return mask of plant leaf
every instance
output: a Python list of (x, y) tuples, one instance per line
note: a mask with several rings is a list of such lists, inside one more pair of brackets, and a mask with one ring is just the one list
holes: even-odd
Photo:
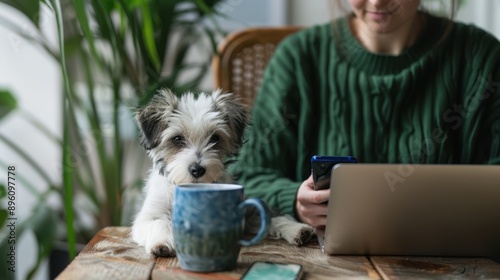
[(127, 6), (128, 4), (129, 9), (134, 9), (139, 7), (150, 2), (150, 0), (126, 0)]
[(3, 229), (6, 219), (7, 221), (7, 210), (5, 209), (0, 209), (0, 225)]
[[(7, 210), (5, 209), (0, 209), (0, 227), (3, 228), (4, 226), (4, 224), (7, 218)], [(7, 189), (5, 185), (1, 184), (0, 185), (0, 199), (3, 199), (7, 194)]]
[(56, 238), (57, 216), (56, 212), (54, 210), (44, 203), (41, 203), (34, 215), (29, 218), (29, 223), (28, 227), (34, 232), (40, 247), (38, 248), (40, 249), (39, 254), (43, 256), (47, 255), (51, 250), (53, 242)]
[(5, 196), (6, 198), (7, 193), (7, 189), (5, 185), (1, 184), (0, 187), (0, 199), (4, 198)]
[(150, 7), (148, 3), (142, 4), (142, 19), (143, 23), (142, 24), (143, 38), (149, 58), (150, 58), (156, 70), (160, 70), (160, 62), (155, 40), (154, 36), (153, 19), (151, 13)]
[[(63, 118), (63, 141), (62, 164), (63, 168), (62, 172), (63, 186), (63, 203), (64, 207), (68, 242), (69, 246), (69, 255), (71, 260), (75, 258), (76, 254), (76, 236), (73, 221), (73, 201), (72, 197), (73, 193), (72, 172), (72, 167), (70, 162), (71, 150), (68, 122), (68, 118)], [(64, 40), (64, 27), (62, 17), (61, 5), (60, 0), (50, 0), (50, 3), (54, 11), (56, 17), (58, 41), (61, 57), (59, 62), (63, 76), (65, 91), (63, 102), (63, 116), (73, 116), (67, 112), (69, 111), (75, 112), (73, 104), (77, 102), (71, 87), (66, 64), (66, 58)]]
[(88, 42), (91, 52), (94, 58), (99, 65), (101, 63), (101, 59), (96, 50), (94, 39), (94, 35), (90, 27), (89, 22), (89, 18), (88, 18), (84, 0), (73, 0), (74, 10), (78, 19), (78, 22), (83, 33)]
[[(74, 169), (70, 161), (71, 156), (71, 143), (69, 121), (67, 118), (64, 118), (63, 123), (63, 147), (62, 160), (63, 168), (62, 172), (63, 178), (63, 204), (64, 208), (65, 218), (69, 248), (69, 255), (71, 260), (75, 259), (76, 253), (76, 236), (73, 221), (74, 223), (73, 202), (73, 192), (74, 186), (72, 181), (72, 177)], [(66, 116), (72, 116), (67, 112), (71, 109), (66, 104), (63, 109)], [(65, 104), (71, 103), (70, 101)], [(67, 100), (63, 100), (66, 102)]]
[(210, 14), (212, 11), (212, 10), (206, 2), (202, 0), (195, 0), (194, 2), (199, 9), (200, 10), (204, 13), (206, 14)]
[(37, 212), (30, 218), (31, 222), (29, 226), (33, 231), (37, 240), (38, 246), (38, 250), (37, 261), (28, 274), (27, 278), (30, 279), (34, 276), (44, 258), (49, 255), (52, 250), (57, 233), (57, 215), (55, 211), (51, 208), (42, 203)]
[(16, 9), (20, 12), (22, 13), (30, 19), (36, 27), (39, 27), (40, 11), (40, 1), (38, 0), (0, 0), (1, 3), (4, 3)]
[(17, 107), (17, 101), (11, 92), (10, 92), (6, 90), (0, 90), (0, 119), (1, 119), (12, 111), (16, 109)]

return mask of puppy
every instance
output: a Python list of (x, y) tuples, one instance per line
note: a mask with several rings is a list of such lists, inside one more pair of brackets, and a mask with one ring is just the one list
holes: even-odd
[[(131, 237), (137, 244), (144, 246), (147, 252), (159, 256), (167, 257), (175, 255), (172, 225), (173, 190), (175, 185), (183, 183), (232, 183), (231, 176), (226, 172), (224, 160), (236, 154), (242, 143), (244, 130), (248, 120), (246, 110), (232, 94), (224, 94), (219, 90), (209, 94), (202, 93), (198, 95), (188, 93), (178, 97), (167, 90), (160, 90), (147, 106), (137, 111), (136, 120), (141, 132), (141, 144), (146, 150), (153, 163), (144, 191), (145, 197), (142, 206), (133, 223)], [(311, 239), (314, 234), (314, 229), (308, 225), (298, 223), (291, 217), (280, 216), (272, 218), (270, 234), (278, 238), (283, 238), (292, 244), (300, 245)], [(251, 213), (246, 215), (246, 231), (253, 232), (259, 227), (258, 216)]]

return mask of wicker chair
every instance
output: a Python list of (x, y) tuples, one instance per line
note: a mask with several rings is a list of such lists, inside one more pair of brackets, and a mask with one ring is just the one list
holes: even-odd
[(229, 35), (221, 44), (218, 49), (219, 55), (214, 57), (213, 62), (213, 66), (215, 81), (215, 89), (220, 88), (226, 92), (231, 92), (239, 96), (247, 106), (251, 107), (259, 88), (264, 70), (278, 43), (284, 38), (290, 34), (299, 30), (299, 27), (277, 27), (269, 28), (251, 28), (235, 32)]

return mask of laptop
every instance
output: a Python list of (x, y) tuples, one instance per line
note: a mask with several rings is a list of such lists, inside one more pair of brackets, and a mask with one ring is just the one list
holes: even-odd
[(324, 232), (318, 232), (321, 248), (326, 254), (347, 255), (387, 255), (493, 257), (500, 257), (500, 165), (439, 165), (395, 164), (361, 164), (339, 164), (333, 167), (330, 184), (331, 192), (328, 209), (327, 224)]

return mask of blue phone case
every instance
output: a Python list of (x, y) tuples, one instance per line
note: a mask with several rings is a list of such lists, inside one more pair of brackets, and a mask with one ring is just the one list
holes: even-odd
[(315, 190), (325, 189), (329, 188), (330, 179), (331, 173), (333, 166), (339, 163), (357, 163), (357, 159), (352, 156), (324, 156), (314, 155), (311, 159), (311, 167), (313, 176), (314, 186)]

